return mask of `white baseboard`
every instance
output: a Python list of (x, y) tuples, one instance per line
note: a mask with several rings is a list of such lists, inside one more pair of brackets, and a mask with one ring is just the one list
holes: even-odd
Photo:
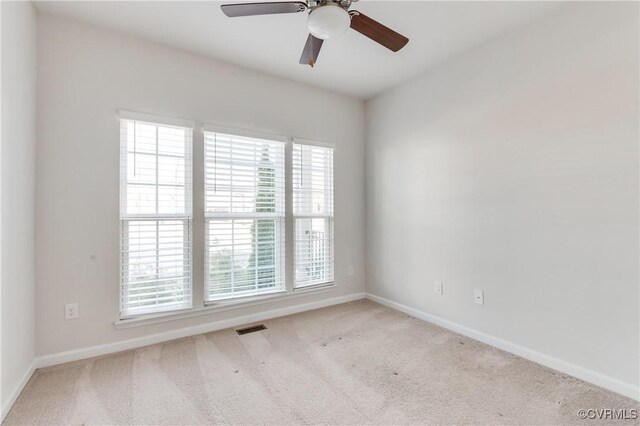
[(369, 293), (356, 293), (354, 294), (280, 308), (170, 331), (137, 338), (42, 356), (35, 358), (20, 383), (6, 402), (2, 404), (0, 415), (1, 422), (36, 369), (59, 364), (122, 351), (181, 338), (275, 318), (367, 298), (373, 301), (423, 320), (437, 325), (529, 360), (631, 398), (640, 401), (640, 389), (636, 386), (557, 358), (533, 350), (479, 331)]
[(459, 324), (421, 311), (417, 309), (368, 293), (366, 298), (380, 304), (402, 312), (417, 318), (437, 325), (473, 339), (558, 371), (575, 377), (585, 381), (636, 400), (640, 400), (640, 388), (634, 385), (577, 365), (505, 340)]
[(14, 390), (10, 393), (9, 397), (6, 401), (2, 400), (2, 406), (0, 410), (0, 424), (3, 421), (20, 394), (35, 371), (37, 367), (36, 366), (36, 359), (34, 359), (29, 366), (27, 370), (22, 378)]
[(337, 297), (307, 303), (292, 305), (287, 307), (263, 311), (253, 314), (245, 315), (165, 332), (153, 334), (147, 336), (115, 342), (46, 355), (36, 358), (36, 367), (41, 368), (59, 364), (127, 350), (164, 342), (176, 339), (234, 327), (254, 322), (266, 320), (353, 301), (365, 298), (366, 293), (356, 293)]

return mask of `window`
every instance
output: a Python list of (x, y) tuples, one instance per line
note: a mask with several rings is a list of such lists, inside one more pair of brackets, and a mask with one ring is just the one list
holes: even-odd
[(191, 290), (192, 273), (191, 262), (192, 188), (192, 124), (185, 122), (172, 122), (148, 120), (139, 120), (135, 114), (121, 112), (121, 189), (120, 194), (121, 250), (121, 277), (120, 316), (125, 317), (148, 313), (190, 308), (192, 303)]
[(295, 236), (294, 246), (295, 258), (295, 288), (305, 287), (333, 282), (334, 278), (333, 191), (333, 149), (324, 147), (305, 145), (293, 143), (293, 208)]
[[(120, 285), (120, 318), (187, 309), (244, 297), (264, 296), (334, 283), (333, 149), (298, 140), (288, 143), (285, 138), (242, 135), (207, 126), (203, 133), (204, 149), (198, 154), (204, 165), (202, 174), (198, 174), (196, 206), (204, 205), (204, 221), (193, 222), (193, 122), (120, 111), (121, 162), (120, 181), (121, 274)], [(194, 250), (205, 250), (196, 271), (204, 269), (203, 292), (193, 293), (193, 252), (192, 235), (204, 236), (204, 248), (200, 243)]]
[(285, 142), (237, 136), (205, 131), (205, 276), (205, 301), (209, 301), (276, 292), (285, 290), (284, 255), (285, 233), (284, 172)]

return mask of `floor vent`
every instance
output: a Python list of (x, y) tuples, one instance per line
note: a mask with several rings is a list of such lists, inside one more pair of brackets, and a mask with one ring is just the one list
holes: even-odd
[(251, 333), (263, 330), (267, 329), (265, 328), (267, 327), (262, 324), (258, 324), (260, 325), (256, 325), (240, 329), (237, 329), (236, 332), (238, 335), (242, 335)]

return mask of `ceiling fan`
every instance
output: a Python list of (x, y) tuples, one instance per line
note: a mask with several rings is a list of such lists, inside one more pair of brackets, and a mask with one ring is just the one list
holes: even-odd
[(308, 12), (308, 23), (309, 34), (302, 54), (299, 63), (313, 67), (317, 60), (323, 41), (341, 35), (349, 27), (355, 30), (392, 51), (396, 52), (405, 46), (409, 40), (404, 36), (355, 10), (348, 10), (352, 3), (359, 0), (309, 0), (305, 3), (301, 1), (288, 1), (230, 4), (220, 5), (225, 16), (234, 17), (275, 14)]

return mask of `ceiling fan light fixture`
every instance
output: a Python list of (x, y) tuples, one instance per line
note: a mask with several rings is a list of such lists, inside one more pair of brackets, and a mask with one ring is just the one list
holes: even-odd
[(281, 14), (298, 14), (304, 12), (309, 12), (307, 21), (309, 34), (299, 61), (300, 64), (314, 66), (317, 60), (323, 41), (338, 36), (350, 28), (392, 51), (396, 52), (404, 47), (408, 43), (409, 39), (369, 17), (356, 10), (348, 10), (351, 4), (359, 0), (324, 0), (262, 1), (256, 3), (251, 3), (225, 4), (221, 5), (222, 12), (227, 16), (232, 18), (250, 16)]
[(333, 4), (326, 4), (315, 9), (308, 15), (308, 28), (310, 33), (316, 37), (324, 40), (338, 36), (346, 31), (350, 26), (350, 17), (347, 11), (341, 7)]

